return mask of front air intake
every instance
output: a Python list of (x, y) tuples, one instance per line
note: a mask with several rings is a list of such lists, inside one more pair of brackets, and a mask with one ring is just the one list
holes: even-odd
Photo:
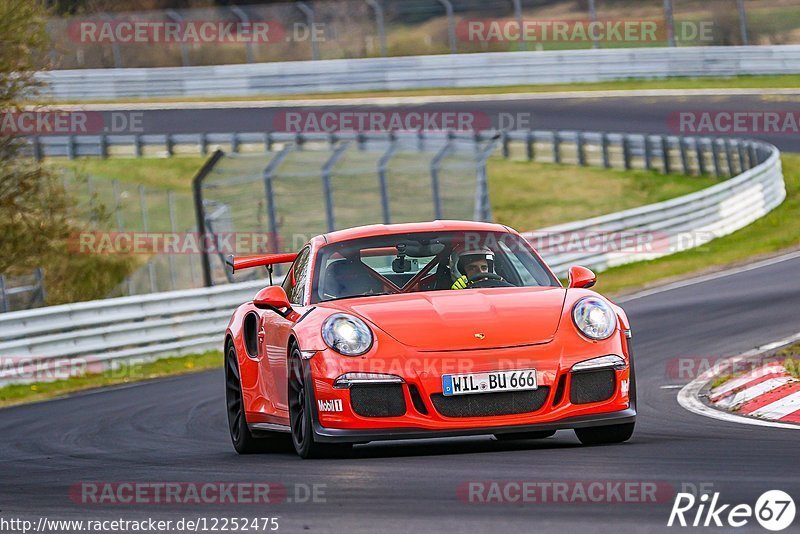
[(366, 417), (395, 417), (404, 415), (407, 411), (403, 389), (403, 384), (358, 384), (350, 387), (350, 400), (352, 409), (356, 414)]
[(613, 395), (616, 389), (616, 372), (612, 369), (598, 369), (600, 370), (572, 373), (570, 387), (570, 402), (573, 404), (585, 404), (604, 401), (610, 399)]

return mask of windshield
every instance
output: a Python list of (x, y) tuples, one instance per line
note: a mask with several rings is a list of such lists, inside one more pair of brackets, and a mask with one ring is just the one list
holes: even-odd
[(515, 234), (499, 232), (460, 232), (413, 233), (378, 236), (330, 244), (321, 248), (317, 255), (312, 293), (312, 303), (343, 298), (386, 294), (485, 287), (527, 287), (560, 285), (534, 254), (527, 242)]

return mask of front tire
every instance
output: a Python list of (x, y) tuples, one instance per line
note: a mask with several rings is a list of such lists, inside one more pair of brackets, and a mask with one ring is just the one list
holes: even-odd
[(625, 424), (580, 428), (575, 428), (575, 433), (583, 445), (597, 445), (619, 443), (625, 442), (631, 438), (634, 431), (635, 423), (625, 423)]
[(307, 381), (300, 352), (297, 347), (292, 347), (288, 364), (288, 398), (290, 422), (292, 442), (298, 455), (304, 459), (337, 457), (346, 455), (352, 450), (352, 444), (327, 444), (316, 442), (314, 438), (311, 396), (309, 388), (314, 387)]
[(226, 402), (228, 421), (231, 438), (234, 448), (238, 454), (249, 454), (280, 451), (285, 450), (287, 441), (285, 434), (275, 433), (263, 433), (264, 437), (255, 438), (249, 429), (246, 421), (237, 354), (233, 344), (229, 343), (226, 349), (225, 364)]

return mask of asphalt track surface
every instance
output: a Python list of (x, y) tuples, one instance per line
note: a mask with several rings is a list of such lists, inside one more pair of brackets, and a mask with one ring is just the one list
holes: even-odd
[[(796, 113), (800, 95), (705, 95), (701, 96), (645, 96), (562, 98), (557, 97), (522, 99), (513, 96), (506, 100), (493, 95), (491, 101), (446, 102), (388, 106), (362, 105), (358, 106), (320, 105), (289, 107), (284, 103), (279, 107), (237, 107), (236, 103), (217, 105), (207, 109), (171, 109), (137, 110), (141, 115), (141, 132), (149, 134), (213, 132), (252, 132), (283, 131), (287, 130), (286, 111), (300, 111), (310, 113), (352, 111), (398, 110), (402, 112), (423, 111), (460, 111), (470, 114), (478, 124), (509, 129), (550, 129), (692, 135), (694, 131), (687, 129), (681, 131), (678, 113), (683, 112), (741, 112), (758, 113), (775, 111)], [(763, 139), (787, 151), (800, 151), (800, 133), (790, 125), (777, 134), (751, 130), (747, 126), (744, 131), (733, 134), (720, 133), (720, 137), (731, 136)], [(113, 124), (108, 116), (104, 124)], [(124, 105), (116, 107), (124, 111)]]
[[(671, 377), (669, 370), (675, 358), (728, 356), (798, 332), (798, 304), (800, 300), (800, 258), (796, 258), (623, 302), (633, 324), (639, 396), (639, 418), (633, 439), (624, 445), (581, 447), (571, 431), (561, 431), (547, 440), (498, 443), (489, 437), (378, 443), (358, 446), (350, 459), (303, 461), (291, 452), (239, 457), (232, 450), (226, 426), (221, 369), (0, 410), (0, 517), (80, 519), (280, 516), (280, 531), (492, 532), (633, 532), (665, 530), (674, 493), (687, 485), (712, 484), (722, 503), (754, 503), (765, 490), (780, 489), (799, 499), (800, 485), (797, 469), (798, 431), (757, 427), (714, 420), (684, 411), (675, 400), (678, 389), (662, 387), (688, 382)], [(69, 489), (80, 481), (193, 482), (221, 481), (270, 482), (286, 485), (292, 498), (296, 484), (324, 485), (325, 502), (309, 503), (287, 502), (271, 505), (89, 505), (72, 502)], [(670, 489), (657, 503), (591, 504), (474, 504), (459, 498), (459, 488), (468, 481), (616, 481), (653, 482)], [(752, 518), (746, 530), (762, 531)]]

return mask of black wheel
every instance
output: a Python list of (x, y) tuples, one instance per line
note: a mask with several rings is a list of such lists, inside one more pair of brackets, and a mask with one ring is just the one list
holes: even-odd
[(226, 349), (225, 364), (226, 398), (227, 414), (231, 438), (235, 450), (240, 454), (248, 454), (279, 451), (286, 449), (287, 437), (279, 433), (261, 433), (258, 438), (253, 436), (247, 425), (244, 410), (244, 406), (241, 389), (240, 375), (237, 355), (234, 345), (229, 343)]
[(627, 423), (623, 424), (582, 428), (576, 428), (575, 433), (583, 445), (594, 445), (618, 443), (624, 442), (630, 439), (634, 431), (635, 423)]
[(325, 444), (314, 441), (314, 436), (311, 410), (310, 393), (307, 388), (306, 374), (303, 368), (303, 362), (299, 349), (293, 347), (290, 354), (288, 365), (288, 400), (292, 442), (298, 455), (304, 458), (322, 458), (342, 456), (350, 452), (353, 444)]
[(552, 436), (556, 433), (555, 429), (551, 431), (546, 431), (526, 432), (514, 433), (494, 434), (495, 438), (499, 441), (526, 440), (527, 439), (544, 439)]

